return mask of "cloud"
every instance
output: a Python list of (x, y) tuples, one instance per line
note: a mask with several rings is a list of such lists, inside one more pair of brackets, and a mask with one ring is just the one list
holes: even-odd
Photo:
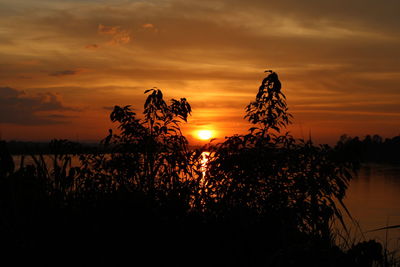
[(98, 32), (99, 34), (114, 35), (119, 33), (121, 27), (119, 26), (107, 26), (100, 24), (99, 24), (98, 28)]
[(35, 66), (40, 65), (40, 61), (36, 60), (22, 60), (24, 61), (17, 62), (17, 64), (29, 66)]
[(19, 79), (32, 79), (32, 77), (28, 76), (21, 75), (16, 77)]
[(149, 31), (157, 33), (159, 32), (159, 30), (154, 24), (150, 23), (145, 23), (147, 24), (142, 24), (141, 28), (145, 30), (145, 31)]
[(116, 45), (125, 44), (129, 43), (131, 39), (130, 33), (126, 30), (122, 30), (120, 26), (107, 26), (100, 24), (99, 23), (98, 29), (98, 33), (102, 35), (110, 35), (112, 39), (107, 43), (109, 44)]
[(112, 111), (114, 108), (114, 106), (104, 106), (103, 105), (102, 110)]
[(99, 48), (100, 48), (100, 46), (96, 44), (88, 44), (90, 45), (86, 45), (85, 48), (91, 50), (95, 50)]
[(61, 112), (74, 109), (64, 106), (56, 94), (48, 93), (42, 93), (34, 95), (28, 95), (24, 92), (8, 87), (0, 87), (0, 123), (16, 124), (21, 125), (41, 125), (67, 123), (68, 115), (53, 113), (56, 112)]
[(80, 72), (77, 70), (63, 70), (61, 71), (56, 71), (49, 74), (51, 76), (59, 77), (71, 75), (74, 75)]
[(144, 25), (143, 23), (142, 28), (149, 29), (155, 28), (155, 26), (153, 24), (149, 23), (145, 24)]
[[(95, 106), (98, 118), (106, 117), (100, 108), (115, 104), (135, 104), (136, 108), (142, 105), (143, 91), (132, 87), (148, 88), (158, 86), (174, 97), (184, 94), (195, 109), (192, 122), (199, 118), (210, 124), (218, 122), (218, 127), (242, 129), (234, 123), (242, 121), (244, 106), (252, 100), (262, 78), (264, 69), (272, 69), (279, 73), (291, 112), (303, 120), (304, 125), (312, 123), (316, 127), (335, 112), (347, 113), (348, 121), (357, 120), (356, 114), (385, 113), (395, 129), (399, 128), (398, 118), (388, 114), (400, 112), (400, 66), (399, 62), (400, 24), (397, 12), (400, 6), (399, 0), (386, 0), (385, 4), (370, 0), (334, 1), (306, 0), (302, 1), (286, 0), (276, 1), (254, 0), (245, 1), (239, 0), (165, 0), (130, 1), (118, 0), (119, 4), (93, 1), (81, 5), (74, 1), (60, 0), (51, 9), (38, 1), (31, 0), (31, 9), (14, 7), (15, 0), (4, 5), (11, 7), (0, 11), (1, 37), (2, 50), (0, 54), (4, 64), (0, 64), (0, 79), (15, 88), (38, 88), (44, 91), (63, 92), (64, 98), (75, 105), (85, 105), (85, 112)], [(75, 65), (91, 70), (77, 79), (64, 79), (76, 74)], [(114, 44), (125, 49), (100, 49)], [(39, 69), (52, 70), (51, 74), (41, 73)], [(341, 132), (346, 125), (341, 128), (339, 121), (337, 127)], [(202, 114), (209, 109), (214, 114)], [(75, 121), (85, 121), (83, 116)], [(33, 77), (26, 80), (20, 77)], [(378, 129), (380, 125), (372, 124)]]

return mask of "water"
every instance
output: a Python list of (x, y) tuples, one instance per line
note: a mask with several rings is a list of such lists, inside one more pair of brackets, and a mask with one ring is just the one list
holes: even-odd
[[(13, 155), (14, 165), (15, 163), (15, 169), (19, 169), (21, 166), (21, 159), (23, 156), (23, 164), (24, 166), (31, 165), (35, 165), (35, 163), (34, 159), (30, 156)], [(46, 166), (50, 167), (53, 166), (53, 160), (54, 160), (53, 156), (47, 155), (43, 155), (43, 158), (46, 164)], [(80, 165), (79, 156), (72, 156), (71, 159), (71, 167), (77, 167)], [(39, 155), (34, 155), (37, 159), (38, 160), (40, 161), (40, 159)]]
[[(357, 177), (354, 177), (346, 194), (345, 203), (353, 217), (357, 220), (366, 239), (375, 239), (387, 245), (390, 250), (400, 249), (400, 228), (370, 232), (367, 231), (391, 225), (400, 225), (400, 165), (376, 164), (363, 165)], [(358, 237), (361, 237), (362, 233), (358, 233)]]

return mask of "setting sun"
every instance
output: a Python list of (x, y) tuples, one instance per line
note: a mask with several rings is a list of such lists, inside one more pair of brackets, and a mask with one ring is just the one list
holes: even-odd
[(199, 139), (204, 140), (208, 140), (212, 138), (213, 136), (212, 131), (208, 130), (201, 130), (197, 132), (197, 135)]

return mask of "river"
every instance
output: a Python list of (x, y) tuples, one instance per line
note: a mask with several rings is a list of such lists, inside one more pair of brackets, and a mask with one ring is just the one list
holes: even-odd
[[(400, 249), (400, 228), (368, 232), (370, 230), (392, 225), (400, 225), (400, 164), (395, 165), (383, 164), (364, 164), (361, 168), (357, 176), (352, 179), (344, 201), (352, 216), (358, 223), (366, 239), (375, 239), (387, 245), (390, 250)], [(356, 229), (352, 226), (353, 237), (357, 238), (361, 238), (362, 234), (360, 232), (356, 233)]]

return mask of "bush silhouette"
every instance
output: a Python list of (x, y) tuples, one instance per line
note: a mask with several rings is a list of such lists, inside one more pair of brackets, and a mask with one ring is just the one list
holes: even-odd
[[(340, 151), (325, 145), (315, 146), (311, 140), (297, 140), (284, 130), (292, 121), (277, 73), (269, 71), (259, 88), (255, 100), (246, 107), (245, 117), (252, 125), (248, 134), (228, 137), (221, 143), (209, 144), (202, 149), (191, 149), (180, 128), (180, 124), (186, 122), (192, 110), (186, 99), (165, 101), (161, 89), (146, 90), (143, 119), (139, 119), (129, 106), (115, 106), (110, 116), (111, 121), (117, 124), (117, 131), (109, 129), (109, 135), (102, 140), (100, 149), (92, 153), (79, 153), (79, 145), (65, 140), (53, 140), (50, 146), (52, 153), (50, 166), (43, 155), (32, 155), (35, 164), (26, 166), (22, 163), (17, 172), (7, 161), (6, 151), (0, 154), (1, 180), (2, 233), (20, 232), (18, 239), (11, 234), (1, 245), (9, 250), (30, 253), (43, 265), (68, 265), (83, 257), (80, 263), (90, 264), (107, 264), (117, 266), (146, 261), (146, 265), (171, 264), (175, 266), (201, 265), (214, 266), (350, 266), (356, 262), (381, 262), (377, 248), (373, 257), (365, 256), (364, 250), (371, 248), (360, 244), (347, 253), (336, 246), (331, 225), (336, 218), (345, 226), (342, 213), (347, 211), (343, 199), (355, 165), (341, 157)], [(80, 158), (80, 166), (72, 166), (71, 160), (74, 155)], [(204, 149), (210, 153), (204, 166)], [(39, 257), (41, 251), (47, 251), (47, 257)], [(30, 224), (22, 222), (29, 218)]]

